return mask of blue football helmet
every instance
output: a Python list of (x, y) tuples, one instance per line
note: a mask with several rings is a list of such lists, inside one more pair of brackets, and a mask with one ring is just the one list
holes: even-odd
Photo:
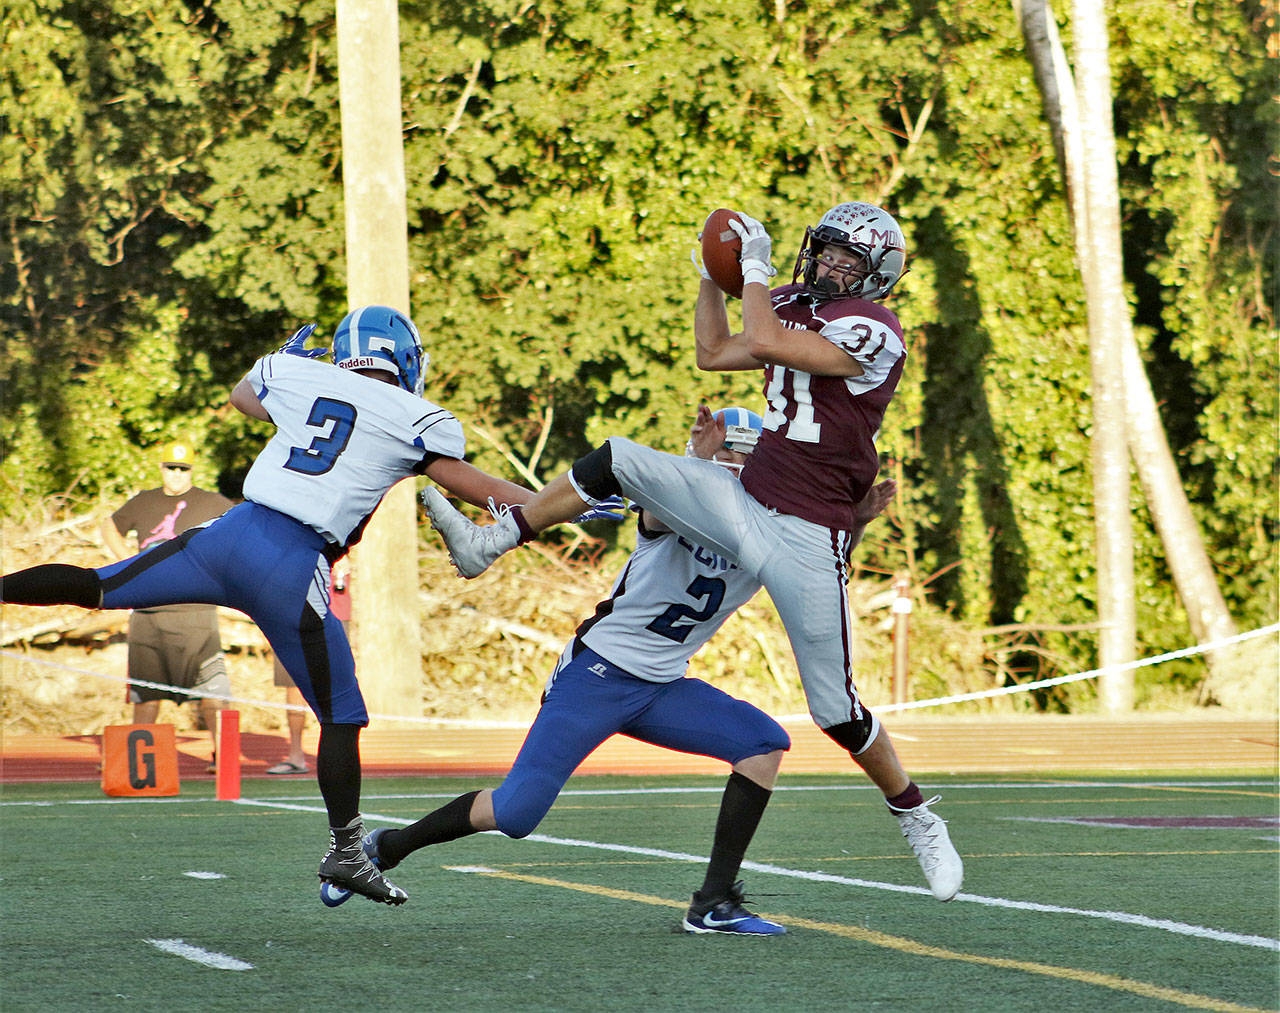
[(403, 389), (418, 396), (423, 394), (424, 372), (430, 358), (423, 350), (418, 330), (409, 318), (392, 308), (373, 304), (353, 310), (342, 320), (335, 331), (332, 349), (333, 364), (345, 369), (377, 369), (394, 373)]
[(752, 452), (763, 430), (763, 420), (759, 414), (739, 406), (732, 406), (720, 410), (714, 413), (715, 417), (726, 425), (726, 433), (724, 447), (729, 450), (747, 454)]
[[(714, 412), (714, 417), (725, 424), (725, 437), (722, 445), (723, 449), (747, 455), (752, 452), (763, 430), (763, 421), (760, 415), (743, 407), (731, 406)], [(717, 455), (713, 462), (736, 473), (741, 471), (743, 465), (720, 459)], [(685, 456), (694, 456), (693, 442), (691, 437), (685, 448)]]

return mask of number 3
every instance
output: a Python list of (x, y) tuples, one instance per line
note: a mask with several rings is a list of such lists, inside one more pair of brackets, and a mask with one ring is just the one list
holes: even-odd
[(319, 476), (331, 470), (348, 443), (357, 417), (356, 408), (349, 403), (321, 396), (313, 404), (306, 422), (308, 426), (322, 429), (332, 422), (332, 427), (326, 435), (317, 435), (307, 448), (293, 447), (284, 468), (310, 476)]

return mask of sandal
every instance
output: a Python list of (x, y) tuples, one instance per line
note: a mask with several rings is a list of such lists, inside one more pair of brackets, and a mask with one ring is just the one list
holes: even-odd
[(299, 764), (286, 760), (268, 768), (265, 773), (269, 775), (287, 775), (308, 773), (309, 768), (304, 764)]

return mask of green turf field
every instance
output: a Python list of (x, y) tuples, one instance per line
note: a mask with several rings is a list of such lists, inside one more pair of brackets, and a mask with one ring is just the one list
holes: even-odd
[[(485, 834), (417, 853), (391, 876), (411, 894), (409, 904), (394, 910), (357, 898), (335, 911), (321, 906), (314, 872), (327, 841), (315, 783), (246, 781), (241, 803), (213, 801), (210, 786), (187, 787), (178, 799), (114, 800), (85, 785), (6, 785), (0, 800), (4, 866), (0, 921), (3, 1010), (309, 1010), (1049, 1010), (1275, 1009), (1280, 1002), (1280, 877), (1276, 782), (1266, 777), (932, 781), (968, 870), (963, 894), (945, 906), (933, 900), (879, 796), (855, 778), (795, 776), (782, 779), (743, 871), (751, 907), (787, 925), (788, 936), (768, 939), (685, 936), (678, 917), (701, 879), (722, 782), (717, 779), (576, 778), (534, 836), (522, 842)], [(419, 779), (368, 781), (364, 801), (367, 824), (405, 824), (477, 783)]]

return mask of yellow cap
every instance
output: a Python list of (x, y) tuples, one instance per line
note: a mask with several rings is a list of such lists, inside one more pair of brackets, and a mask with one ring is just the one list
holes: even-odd
[(187, 444), (180, 442), (173, 442), (163, 445), (161, 463), (163, 465), (175, 464), (190, 467), (194, 464), (194, 454)]

